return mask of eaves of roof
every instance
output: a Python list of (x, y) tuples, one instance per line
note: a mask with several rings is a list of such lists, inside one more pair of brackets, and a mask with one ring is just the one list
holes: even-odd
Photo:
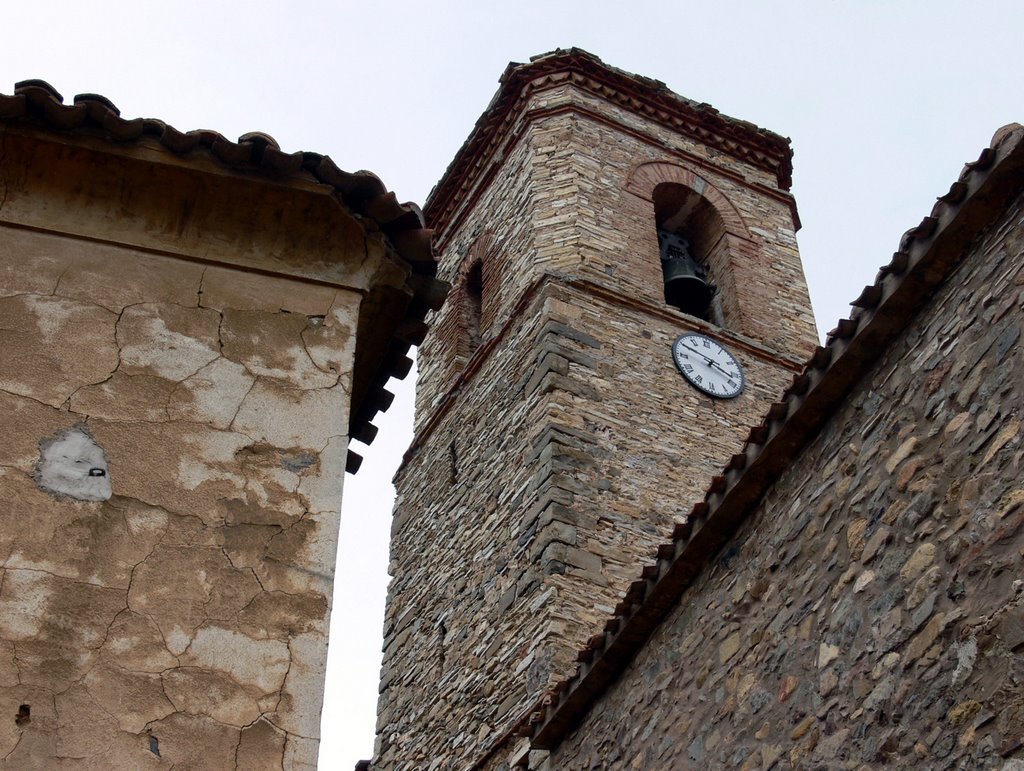
[[(146, 118), (124, 119), (110, 99), (94, 94), (78, 95), (66, 106), (61, 95), (44, 80), (28, 80), (17, 83), (12, 95), (0, 94), (0, 123), (26, 125), (43, 130), (91, 136), (119, 145), (148, 142), (186, 161), (205, 162), (211, 159), (226, 169), (255, 174), (279, 184), (301, 186), (316, 183), (328, 186), (336, 199), (369, 228), (380, 230), (397, 255), (411, 270), (401, 302), (392, 297), (385, 303), (388, 320), (361, 320), (360, 331), (376, 335), (372, 345), (360, 345), (355, 364), (349, 436), (369, 444), (377, 432), (371, 422), (377, 412), (387, 410), (394, 396), (384, 388), (390, 377), (404, 378), (412, 367), (408, 349), (421, 342), (426, 331), (425, 316), (442, 305), (448, 286), (435, 279), (437, 268), (431, 244), (432, 231), (425, 227), (423, 214), (415, 204), (400, 203), (375, 174), (367, 171), (347, 172), (338, 168), (328, 156), (313, 152), (283, 153), (272, 136), (257, 132), (247, 133), (234, 142), (211, 130), (180, 131), (160, 120)], [(359, 455), (349, 452), (348, 471), (356, 471), (360, 462)]]
[(660, 622), (679, 601), (683, 593), (750, 514), (793, 457), (813, 439), (866, 371), (961, 259), (968, 243), (997, 217), (1009, 201), (1024, 188), (1024, 127), (1014, 123), (997, 131), (991, 143), (937, 202), (929, 216), (902, 237), (898, 251), (852, 304), (851, 317), (840, 321), (758, 426), (752, 428), (741, 452), (733, 456), (685, 521), (676, 525), (671, 539), (658, 547), (656, 560), (644, 568), (601, 631), (577, 654), (578, 670), (547, 693), (518, 726), (518, 731), (532, 737), (532, 747), (551, 750), (581, 721), (592, 705), (633, 659)]
[(672, 92), (664, 83), (608, 66), (597, 57), (581, 49), (561, 49), (534, 57), (527, 63), (510, 63), (500, 79), (499, 89), (440, 180), (431, 192), (424, 207), (428, 222), (434, 227), (443, 231), (469, 193), (488, 172), (500, 144), (511, 134), (510, 128), (524, 108), (525, 102), (532, 93), (568, 82), (681, 134), (693, 137), (702, 144), (728, 154), (775, 175), (780, 189), (788, 191), (792, 181), (792, 151), (788, 139), (749, 122), (725, 116), (710, 105), (692, 101)]

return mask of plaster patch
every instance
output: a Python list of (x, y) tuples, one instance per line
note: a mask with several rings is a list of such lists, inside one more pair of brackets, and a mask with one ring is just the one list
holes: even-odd
[(21, 295), (0, 300), (0, 388), (14, 394), (19, 394), (59, 408), (77, 388), (107, 379), (119, 363), (115, 334), (116, 315), (100, 307), (61, 298)]
[(274, 769), (285, 768), (283, 757), (286, 738), (284, 733), (270, 723), (267, 719), (263, 718), (241, 730), (239, 743), (236, 753), (236, 769), (254, 769), (261, 768)]
[(49, 605), (55, 585), (48, 575), (32, 571), (16, 570), (6, 570), (3, 579), (3, 590), (0, 594), (0, 633), (7, 640), (19, 641), (36, 639), (40, 635), (44, 618), (44, 611)]
[(225, 481), (230, 481), (240, 488), (244, 486), (245, 480), (239, 475), (227, 473), (222, 473), (209, 465), (186, 458), (182, 458), (177, 469), (177, 480), (186, 490), (193, 491), (206, 482)]
[(326, 445), (331, 438), (345, 435), (348, 422), (348, 399), (342, 387), (338, 386), (328, 389), (302, 390), (285, 387), (275, 381), (259, 379), (243, 401), (231, 427), (245, 434), (257, 442), (265, 442), (278, 447), (316, 450)]
[(111, 487), (108, 462), (105, 453), (84, 427), (75, 427), (60, 432), (40, 442), (40, 458), (36, 468), (34, 477), (39, 488), (60, 496), (65, 496), (85, 501), (103, 501), (111, 498)]
[(253, 687), (262, 693), (272, 693), (281, 690), (288, 669), (290, 656), (287, 644), (279, 640), (267, 639), (257, 640), (229, 629), (214, 627), (205, 627), (198, 630), (186, 655), (187, 662), (198, 666), (225, 673), (240, 685)]
[(327, 581), (326, 593), (330, 595), (335, 569), (334, 556), (337, 552), (340, 517), (334, 512), (311, 512), (305, 521), (308, 527), (299, 565), (308, 566), (305, 571), (313, 578), (320, 578)]
[[(205, 714), (222, 723), (240, 728), (252, 723), (260, 717), (260, 711), (256, 701), (246, 690), (229, 678), (221, 674), (197, 668), (183, 667), (164, 671), (161, 676), (165, 693), (178, 711), (193, 714)], [(317, 712), (317, 724), (319, 724), (319, 712)]]
[(36, 322), (44, 342), (49, 342), (55, 339), (60, 333), (63, 327), (73, 324), (73, 315), (76, 310), (75, 306), (60, 299), (49, 296), (27, 295), (23, 298), (27, 306), (36, 315)]
[(176, 666), (177, 660), (169, 651), (156, 623), (150, 617), (124, 610), (112, 623), (102, 648), (104, 659), (122, 669), (132, 671), (158, 674), (171, 667)]
[(288, 385), (300, 388), (329, 388), (337, 382), (339, 375), (318, 368), (308, 353), (303, 342), (303, 337), (310, 324), (308, 317), (300, 314), (229, 310), (224, 312), (221, 335), (224, 357), (243, 364), (250, 373), (257, 376), (279, 380)]
[(353, 332), (357, 327), (357, 303), (335, 305), (321, 324), (308, 326), (303, 332), (302, 336), (308, 355), (319, 369), (345, 375), (342, 380), (347, 389), (350, 378), (348, 368), (355, 357), (355, 336)]
[(255, 380), (242, 365), (224, 358), (218, 358), (181, 382), (178, 388), (172, 393), (168, 408), (171, 419), (182, 419), (210, 423), (214, 428), (227, 429), (243, 399), (252, 387)]
[(340, 510), (348, 442), (346, 438), (331, 438), (319, 455), (320, 465), (316, 473), (308, 473), (301, 478), (298, 488), (308, 510), (315, 512), (336, 512)]
[(87, 415), (92, 419), (98, 418), (122, 421), (167, 421), (166, 404), (175, 384), (163, 378), (148, 374), (129, 375), (121, 372), (114, 372), (106, 381), (78, 389), (70, 398), (69, 411), (82, 415)]
[(284, 698), (282, 705), (287, 704), (287, 709), (280, 710), (275, 719), (278, 726), (288, 732), (311, 738), (319, 738), (326, 663), (327, 640), (323, 635), (312, 633), (295, 635), (291, 639), (289, 645), (292, 655), (292, 663), (282, 690)]
[(181, 381), (191, 376), (218, 358), (220, 354), (218, 339), (219, 315), (215, 311), (199, 308), (185, 308), (171, 304), (150, 303), (126, 308), (118, 325), (118, 339), (121, 344), (121, 364), (124, 371), (132, 374), (149, 372), (173, 381)]
[(166, 529), (168, 518), (167, 512), (159, 508), (153, 507), (141, 507), (137, 505), (125, 511), (124, 515), (128, 533), (134, 538), (157, 535)]
[(179, 626), (175, 626), (166, 636), (166, 642), (168, 650), (174, 655), (178, 656), (185, 652), (192, 641), (192, 637)]
[(285, 751), (284, 767), (296, 771), (316, 771), (318, 760), (319, 740), (293, 735), (288, 735)]
[(157, 740), (160, 753), (159, 761), (150, 750), (150, 762), (131, 767), (136, 768), (221, 769), (236, 769), (235, 756), (239, 741), (240, 732), (238, 728), (221, 724), (208, 717), (177, 712), (158, 722), (147, 726), (148, 733)]
[(174, 712), (174, 707), (164, 692), (160, 674), (126, 671), (106, 663), (100, 663), (89, 671), (83, 681), (90, 697), (115, 719), (122, 731), (138, 734), (152, 721), (159, 720)]
[(230, 470), (238, 468), (234, 456), (251, 441), (243, 434), (214, 431), (197, 431), (190, 437), (185, 437), (190, 454), (182, 453), (179, 457), (176, 473), (177, 483), (186, 490), (194, 490), (204, 483), (225, 481), (240, 489), (245, 486), (246, 480), (244, 476)]

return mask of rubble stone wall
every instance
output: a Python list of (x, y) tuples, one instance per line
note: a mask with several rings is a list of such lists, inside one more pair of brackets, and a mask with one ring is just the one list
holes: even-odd
[[(386, 611), (374, 767), (384, 769), (449, 768), (457, 758), (469, 758), (480, 743), (493, 737), (521, 696), (513, 686), (527, 675), (518, 665), (527, 653), (506, 627), (513, 619), (507, 612), (516, 596), (516, 586), (530, 565), (527, 540), (520, 540), (519, 520), (505, 513), (520, 510), (534, 497), (532, 464), (527, 462), (529, 437), (514, 428), (545, 425), (545, 403), (521, 399), (521, 390), (531, 372), (534, 339), (543, 323), (543, 300), (529, 307), (508, 334), (509, 344), (496, 349), (461, 392), (459, 409), (448, 412), (432, 433), (428, 444), (418, 449), (396, 478), (397, 494), (393, 521), (389, 587)], [(524, 595), (534, 602), (542, 592), (530, 591)], [(516, 691), (509, 704), (504, 694)], [(419, 480), (411, 490), (409, 479)]]
[(701, 497), (708, 480), (741, 445), (747, 433), (793, 374), (773, 360), (734, 346), (749, 381), (741, 397), (724, 403), (698, 393), (681, 378), (672, 360), (671, 346), (678, 334), (694, 329), (669, 312), (663, 317), (629, 308), (567, 283), (551, 279), (459, 392), (458, 405), (449, 410), (399, 473), (392, 545), (375, 768), (463, 767), (523, 714), (555, 677), (571, 670), (575, 653), (610, 613), (638, 568), (669, 535), (673, 525)]
[(359, 293), (38, 230), (0, 226), (0, 501), (0, 758), (11, 768), (302, 768), (315, 766), (344, 457)]
[(418, 383), (429, 383), (416, 389), (415, 429), (420, 433), (467, 364), (471, 355), (465, 312), (467, 261), (479, 259), (482, 264), (484, 291), (480, 336), (485, 341), (493, 337), (507, 321), (525, 289), (537, 275), (532, 267), (535, 245), (528, 213), (533, 209), (533, 134), (529, 132), (511, 150), (493, 182), (479, 193), (480, 198), (470, 219), (454, 233), (444, 233), (443, 257), (439, 259), (438, 277), (453, 286), (446, 304), (431, 316), (429, 333), (417, 352)]
[(919, 768), (1001, 768), (1008, 758), (1020, 759), (1024, 737), (1024, 587), (1020, 567), (1024, 554), (1023, 421), (1024, 367), (1021, 339), (1024, 299), (1022, 203), (1021, 199), (980, 239), (931, 303), (862, 378), (853, 395), (788, 469), (726, 548), (717, 555), (628, 668), (544, 765), (549, 769), (857, 768), (887, 764)]

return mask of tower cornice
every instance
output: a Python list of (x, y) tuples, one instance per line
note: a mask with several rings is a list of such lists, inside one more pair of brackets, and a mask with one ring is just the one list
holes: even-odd
[(577, 48), (558, 50), (532, 58), (530, 63), (511, 63), (501, 77), (499, 89), (441, 179), (431, 192), (425, 206), (425, 216), (440, 234), (447, 229), (462, 202), (471, 197), (470, 191), (492, 172), (490, 159), (501, 155), (499, 147), (513, 135), (512, 126), (525, 111), (527, 102), (534, 93), (569, 84), (590, 93), (746, 163), (775, 175), (780, 190), (789, 191), (792, 175), (792, 151), (788, 139), (749, 122), (728, 117), (706, 103), (698, 103), (675, 94), (663, 82), (632, 74), (607, 65), (594, 55)]

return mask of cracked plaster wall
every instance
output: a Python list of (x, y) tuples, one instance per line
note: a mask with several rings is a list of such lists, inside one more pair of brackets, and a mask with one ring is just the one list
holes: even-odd
[[(0, 226), (0, 412), (4, 438), (0, 450), (0, 683), (0, 759), (11, 768), (300, 768), (316, 766), (331, 587), (347, 438), (349, 395), (359, 297), (358, 293), (37, 231)], [(109, 493), (105, 500), (83, 500), (38, 484), (41, 451), (70, 433), (91, 437), (107, 458)]]

